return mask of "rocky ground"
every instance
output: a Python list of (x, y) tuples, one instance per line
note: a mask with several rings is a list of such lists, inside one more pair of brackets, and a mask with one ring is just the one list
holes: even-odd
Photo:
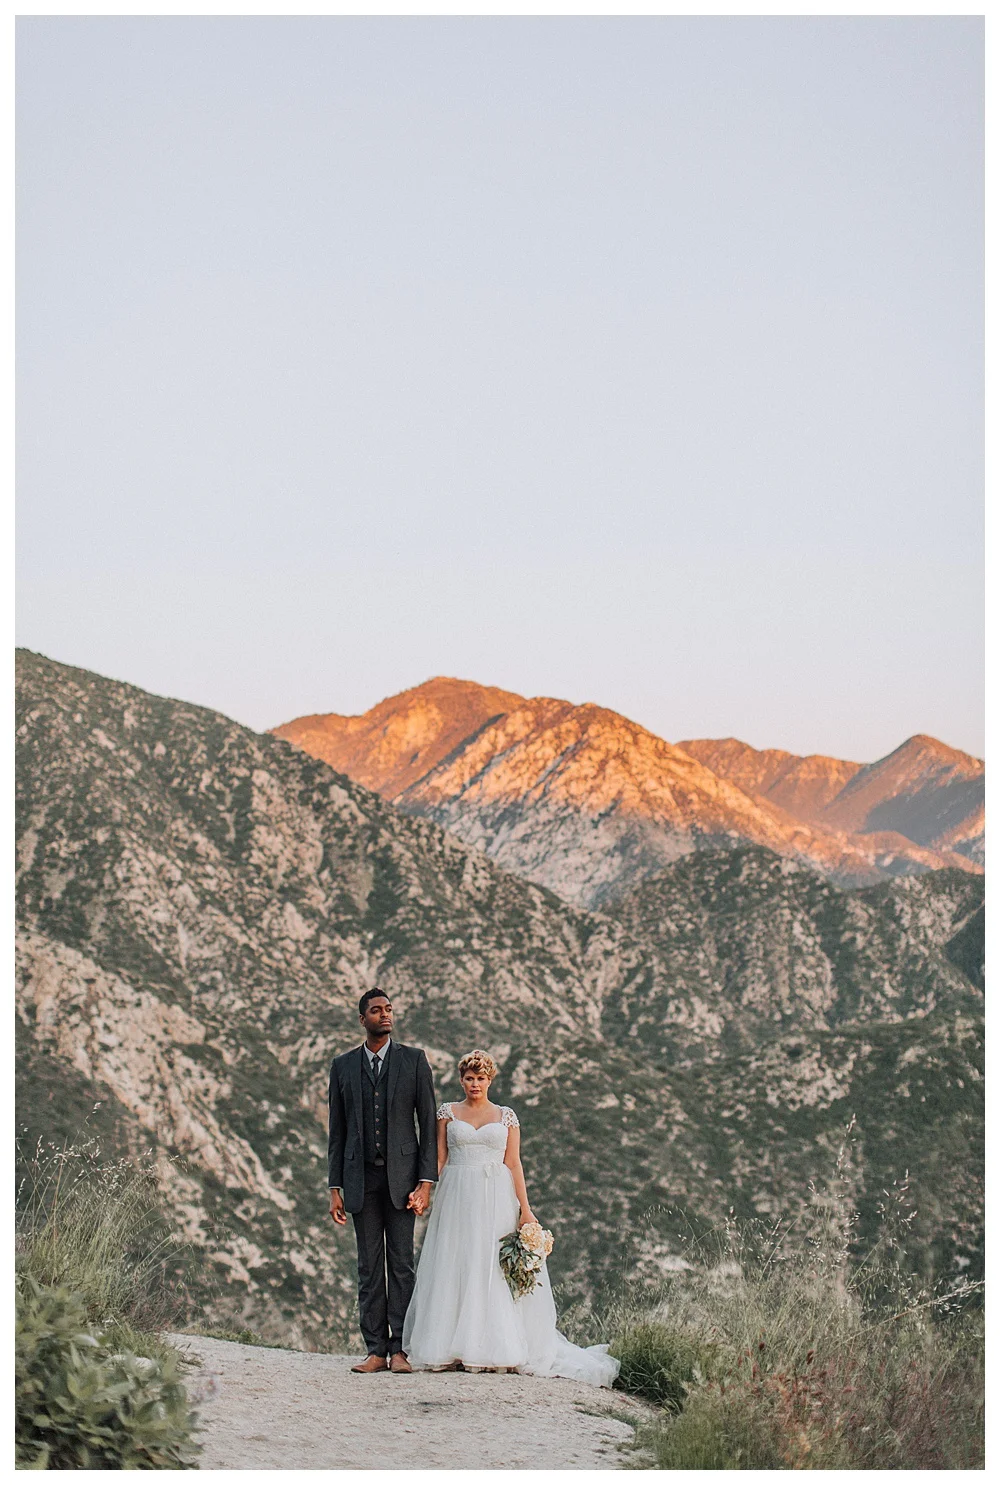
[(349, 1370), (355, 1358), (251, 1346), (200, 1337), (177, 1335), (168, 1337), (198, 1365), (190, 1385), (203, 1423), (201, 1469), (523, 1469), (614, 1470), (634, 1443), (634, 1427), (649, 1411), (625, 1395), (566, 1381), (511, 1375), (461, 1373), (358, 1376)]

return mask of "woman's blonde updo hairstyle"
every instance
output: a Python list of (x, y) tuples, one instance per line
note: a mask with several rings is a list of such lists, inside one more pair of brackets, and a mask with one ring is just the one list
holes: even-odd
[(480, 1049), (472, 1051), (461, 1058), (458, 1064), (458, 1074), (461, 1082), (467, 1072), (471, 1071), (485, 1075), (493, 1082), (500, 1069), (489, 1053)]

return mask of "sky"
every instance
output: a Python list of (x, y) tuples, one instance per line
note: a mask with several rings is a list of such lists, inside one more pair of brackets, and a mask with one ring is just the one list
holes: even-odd
[(981, 18), (426, 19), (44, 17), (18, 20), (18, 643), (54, 658), (219, 710), (259, 730), (314, 711), (354, 713), (437, 674), (612, 707), (667, 738), (738, 736), (751, 744), (870, 761), (919, 731), (982, 754), (983, 234), (983, 31)]

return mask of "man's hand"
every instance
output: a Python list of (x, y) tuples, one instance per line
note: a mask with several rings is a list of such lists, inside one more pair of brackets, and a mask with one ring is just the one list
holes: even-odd
[(430, 1204), (431, 1181), (421, 1181), (410, 1194), (407, 1201), (407, 1209), (413, 1210), (417, 1216), (424, 1215)]
[(340, 1225), (346, 1225), (347, 1218), (341, 1190), (330, 1189), (330, 1214), (335, 1224)]

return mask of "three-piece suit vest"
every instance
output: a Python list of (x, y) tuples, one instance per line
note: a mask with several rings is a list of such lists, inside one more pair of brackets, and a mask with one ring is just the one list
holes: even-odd
[(364, 1159), (366, 1163), (380, 1167), (385, 1165), (387, 1118), (386, 1102), (388, 1082), (388, 1066), (392, 1051), (391, 1042), (381, 1058), (381, 1068), (377, 1083), (374, 1078), (370, 1058), (362, 1051), (363, 1067), (361, 1083), (363, 1116)]

